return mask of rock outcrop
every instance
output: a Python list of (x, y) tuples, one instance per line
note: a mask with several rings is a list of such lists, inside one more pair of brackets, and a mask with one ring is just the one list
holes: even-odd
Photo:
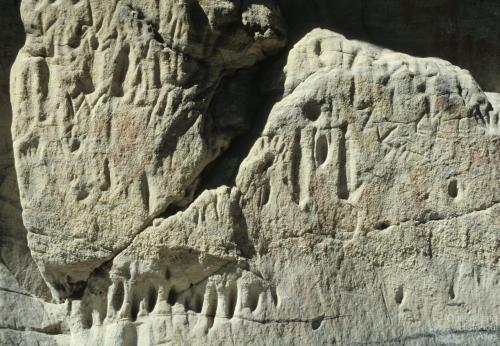
[[(27, 244), (27, 234), (22, 221), (21, 208), (15, 170), (10, 127), (12, 119), (11, 105), (9, 95), (9, 78), (10, 68), (24, 40), (24, 34), (22, 25), (18, 19), (18, 12), (12, 4), (2, 3), (0, 9), (2, 14), (0, 36), (0, 164), (0, 262), (1, 270), (11, 275), (18, 288), (24, 292), (30, 292), (44, 298), (49, 298), (50, 294), (30, 254)], [(4, 287), (14, 289), (9, 284)]]
[(25, 1), (22, 10), (25, 26), (29, 28), (27, 40), (14, 65), (11, 94), (15, 118), (12, 129), (24, 219), (32, 253), (54, 293), (64, 298), (77, 291), (93, 270), (128, 246), (132, 239), (158, 216), (172, 208), (182, 207), (190, 201), (200, 174), (228, 145), (230, 139), (245, 127), (245, 117), (236, 114), (227, 120), (223, 114), (213, 114), (209, 107), (223, 76), (232, 71), (251, 66), (285, 45), (278, 11), (260, 3), (173, 1), (143, 8), (120, 2), (81, 1), (70, 6), (63, 2), (43, 3)]
[(326, 29), (313, 29), (287, 49), (287, 40), (300, 30), (287, 28), (286, 12), (272, 1), (75, 1), (24, 1), (20, 10), (28, 37), (12, 69), (11, 82), (13, 145), (24, 223), (32, 256), (52, 294), (52, 302), (30, 286), (20, 289), (9, 268), (0, 267), (0, 281), (11, 282), (9, 291), (1, 296), (0, 339), (5, 344), (93, 345), (222, 344), (499, 344), (500, 288), (500, 94), (484, 92), (469, 71), (437, 58), (419, 58), (344, 36)]

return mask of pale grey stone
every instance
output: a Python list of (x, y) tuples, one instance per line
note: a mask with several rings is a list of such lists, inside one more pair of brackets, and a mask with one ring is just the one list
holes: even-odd
[(429, 345), (450, 344), (500, 344), (500, 152), (499, 93), (484, 93), (469, 71), (437, 58), (418, 58), (322, 29), (313, 29), (287, 48), (282, 10), (270, 1), (58, 1), (23, 1), (21, 10), (28, 37), (12, 69), (11, 92), (14, 119), (12, 129), (17, 178), (30, 251), (55, 300), (45, 302), (31, 285), (19, 285), (19, 279), (36, 270), (7, 256), (21, 274), (14, 276), (11, 268), (0, 264), (0, 342), (7, 344), (77, 345), (382, 344)]

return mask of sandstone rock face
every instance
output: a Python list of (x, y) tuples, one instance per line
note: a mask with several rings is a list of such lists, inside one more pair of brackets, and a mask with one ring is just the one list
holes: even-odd
[[(91, 345), (360, 344), (500, 344), (500, 95), (484, 92), (468, 71), (438, 58), (418, 58), (345, 37), (327, 29), (313, 29), (287, 50), (286, 28), (279, 6), (269, 1), (48, 1), (24, 1), (20, 8), (28, 37), (12, 69), (11, 80), (13, 146), (24, 221), (31, 253), (54, 298), (51, 303), (40, 300), (38, 292), (6, 293), (2, 299), (0, 340), (7, 344)], [(9, 270), (0, 268), (2, 281), (16, 283)], [(33, 317), (22, 319), (27, 310)]]
[[(6, 269), (19, 284), (19, 289), (25, 292), (29, 291), (45, 298), (50, 296), (47, 288), (31, 256), (27, 246), (26, 231), (22, 222), (21, 209), (14, 165), (10, 127), (12, 115), (9, 94), (9, 78), (10, 68), (17, 54), (23, 43), (24, 35), (22, 24), (16, 20), (18, 16), (16, 9), (9, 4), (0, 4), (0, 12), (2, 12), (0, 38), (0, 174), (0, 265), (2, 269)], [(11, 287), (11, 284), (4, 287)]]
[(25, 224), (29, 231), (30, 248), (46, 279), (61, 297), (70, 296), (87, 278), (89, 273), (128, 245), (135, 235), (169, 207), (185, 205), (191, 200), (198, 176), (208, 164), (224, 150), (232, 136), (245, 127), (245, 121), (236, 115), (229, 120), (210, 112), (209, 105), (225, 72), (250, 66), (283, 46), (284, 40), (279, 14), (273, 7), (251, 2), (217, 2), (175, 1), (137, 5), (118, 2), (82, 1), (69, 6), (65, 2), (45, 3), (25, 1), (21, 9), (24, 22), (28, 30), (27, 40), (13, 68), (12, 97), (15, 119), (12, 129)]

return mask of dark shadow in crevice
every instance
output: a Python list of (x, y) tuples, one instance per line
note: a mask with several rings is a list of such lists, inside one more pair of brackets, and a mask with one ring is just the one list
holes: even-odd
[[(179, 212), (183, 211), (188, 207), (186, 206), (181, 206), (174, 203), (172, 203), (161, 213), (157, 216), (156, 215), (155, 219), (166, 219), (178, 213)], [(153, 223), (152, 221), (150, 225), (154, 224)]]
[[(283, 69), (286, 62), (287, 50), (284, 50), (281, 54), (267, 60), (249, 69), (240, 70), (228, 75), (222, 80), (210, 106), (210, 111), (215, 129), (218, 135), (233, 137), (228, 149), (205, 168), (199, 177), (199, 182), (193, 198), (196, 199), (203, 191), (215, 189), (221, 186), (236, 187), (236, 178), (241, 163), (248, 155), (250, 150), (262, 133), (273, 105), (283, 97), (284, 83)], [(232, 240), (238, 247), (244, 257), (249, 258), (253, 257), (256, 252), (254, 245), (250, 238), (245, 218), (239, 206), (235, 206), (233, 213), (238, 223), (236, 231)]]
[[(217, 123), (219, 110), (228, 109), (224, 101), (230, 99), (238, 108), (231, 107), (234, 111), (232, 115), (241, 118), (243, 122), (247, 122), (246, 127), (233, 129), (239, 134), (231, 142), (228, 150), (206, 167), (200, 176), (200, 182), (195, 194), (195, 198), (205, 190), (214, 189), (220, 186), (235, 186), (236, 175), (243, 160), (247, 157), (250, 150), (262, 133), (273, 105), (280, 100), (283, 94), (283, 79), (281, 74), (286, 61), (287, 51), (266, 61), (253, 68), (238, 72), (222, 81), (221, 88), (219, 92), (225, 96), (219, 100), (216, 95), (210, 109)], [(229, 90), (224, 88), (224, 84), (229, 85), (239, 78), (243, 74), (247, 74), (244, 87), (241, 83), (235, 83), (241, 88), (238, 95), (227, 96)], [(236, 116), (236, 112), (242, 112)], [(226, 128), (219, 131), (227, 131)]]
[(22, 211), (19, 198), (19, 194), (14, 165), (11, 131), (12, 115), (12, 109), (10, 101), (9, 86), (10, 71), (18, 53), (25, 41), (24, 29), (19, 12), (20, 4), (19, 0), (0, 1), (0, 259), (22, 288), (32, 294), (44, 299), (50, 299), (50, 293), (38, 270), (37, 266), (31, 256), (27, 243), (27, 232), (22, 221)]

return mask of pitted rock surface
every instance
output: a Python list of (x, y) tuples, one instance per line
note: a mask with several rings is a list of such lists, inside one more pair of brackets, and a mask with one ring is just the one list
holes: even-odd
[[(256, 0), (86, 1), (22, 1), (21, 12), (27, 37), (11, 71), (12, 139), (24, 226), (16, 239), (27, 239), (31, 255), (24, 249), (25, 265), (12, 260), (0, 264), (0, 342), (7, 344), (88, 345), (383, 344), (499, 344), (500, 288), (500, 94), (484, 91), (469, 71), (439, 58), (414, 57), (317, 27), (295, 40), (300, 25), (290, 21), (298, 4)], [(36, 284), (18, 284), (25, 277), (33, 277)], [(51, 289), (52, 301), (46, 297), (45, 284)], [(304, 27), (312, 17), (304, 12)]]
[(236, 115), (229, 124), (208, 110), (211, 100), (223, 75), (228, 71), (248, 67), (282, 47), (285, 43), (278, 12), (273, 7), (258, 3), (175, 1), (139, 6), (122, 2), (82, 1), (69, 5), (65, 2), (36, 2), (24, 1), (21, 10), (27, 33), (27, 40), (14, 65), (11, 84), (14, 119), (12, 130), (24, 220), (29, 233), (30, 248), (46, 279), (61, 298), (71, 295), (97, 266), (110, 259), (129, 244), (135, 235), (170, 206), (181, 206), (189, 202), (198, 177), (205, 167), (227, 147), (230, 140), (246, 123)]

